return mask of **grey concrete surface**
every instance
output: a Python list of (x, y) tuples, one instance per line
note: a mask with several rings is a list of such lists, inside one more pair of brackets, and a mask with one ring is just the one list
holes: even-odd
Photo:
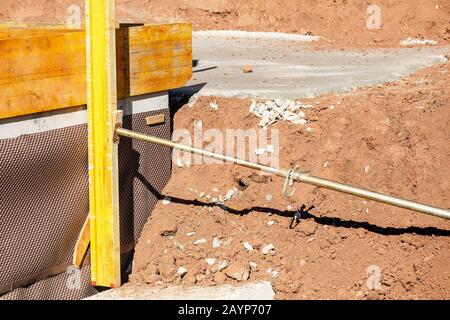
[[(443, 63), (450, 52), (450, 47), (422, 47), (391, 49), (372, 49), (364, 52), (335, 50), (313, 50), (310, 45), (299, 41), (289, 41), (274, 39), (215, 37), (194, 34), (193, 45), (194, 72), (191, 80), (181, 92), (186, 93), (190, 91), (199, 95), (234, 97), (295, 98), (310, 97), (329, 92), (345, 92), (359, 87), (393, 81), (415, 72), (420, 68), (437, 63)], [(240, 69), (246, 64), (251, 64), (254, 72), (244, 74)]]
[(86, 300), (204, 300), (208, 299), (213, 300), (272, 300), (275, 294), (269, 281), (256, 282), (239, 285), (226, 285), (206, 287), (189, 287), (175, 286), (162, 289), (148, 286), (136, 286), (128, 284), (118, 288), (105, 291), (90, 297)]

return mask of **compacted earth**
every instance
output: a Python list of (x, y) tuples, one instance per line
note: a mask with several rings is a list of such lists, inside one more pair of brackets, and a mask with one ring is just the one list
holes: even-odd
[[(303, 184), (295, 184), (295, 193), (289, 199), (281, 194), (284, 179), (230, 164), (196, 164), (193, 157), (191, 161), (174, 161), (171, 179), (147, 223), (137, 246), (130, 281), (134, 284), (164, 286), (175, 284), (190, 285), (213, 285), (260, 280), (271, 280), (277, 299), (450, 299), (450, 224), (445, 220)], [(290, 168), (298, 165), (301, 170), (319, 176), (441, 207), (448, 207), (450, 202), (450, 130), (450, 90), (450, 64), (446, 63), (421, 70), (417, 74), (393, 83), (374, 86), (343, 94), (329, 94), (299, 101), (304, 106), (306, 124), (278, 121), (268, 127), (269, 144), (272, 131), (279, 130), (279, 167)], [(194, 136), (194, 125), (204, 130), (217, 129), (225, 135), (226, 129), (258, 129), (259, 118), (249, 112), (250, 99), (226, 99), (202, 96), (194, 103), (184, 105), (174, 116), (174, 129), (186, 129)], [(255, 149), (247, 140), (247, 158)]]

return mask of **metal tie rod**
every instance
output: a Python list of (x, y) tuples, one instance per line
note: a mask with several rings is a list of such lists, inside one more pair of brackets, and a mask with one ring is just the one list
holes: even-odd
[(423, 204), (393, 196), (388, 195), (381, 193), (322, 178), (313, 176), (306, 173), (290, 169), (291, 170), (278, 169), (236, 158), (188, 146), (171, 141), (121, 128), (117, 128), (116, 133), (120, 136), (141, 140), (196, 154), (235, 164), (262, 171), (282, 177), (286, 178), (286, 182), (291, 181), (290, 185), (294, 181), (306, 183), (312, 185), (329, 189), (363, 198), (427, 214), (450, 220), (450, 210), (445, 209)]

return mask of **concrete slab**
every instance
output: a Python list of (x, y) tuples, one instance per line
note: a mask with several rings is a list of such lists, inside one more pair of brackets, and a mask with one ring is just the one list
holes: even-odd
[[(233, 37), (228, 33), (215, 33), (209, 34), (195, 33), (193, 39), (194, 73), (186, 88), (181, 89), (181, 93), (188, 93), (190, 89), (202, 96), (215, 96), (234, 97), (295, 98), (310, 97), (329, 92), (344, 92), (360, 87), (394, 81), (413, 73), (423, 67), (447, 61), (445, 55), (450, 54), (450, 47), (401, 48), (397, 49), (375, 49), (364, 52), (333, 50), (315, 50), (300, 41), (287, 41), (282, 38), (278, 39), (269, 34), (266, 39), (259, 33), (258, 38), (252, 37), (244, 38), (245, 34)], [(253, 72), (244, 74), (240, 69), (246, 64), (252, 64)]]
[(162, 289), (153, 287), (143, 286), (135, 286), (129, 283), (119, 288), (108, 290), (90, 297), (85, 300), (273, 300), (275, 293), (272, 288), (271, 283), (266, 281), (252, 283), (236, 286), (226, 285), (210, 287), (188, 287), (176, 286)]

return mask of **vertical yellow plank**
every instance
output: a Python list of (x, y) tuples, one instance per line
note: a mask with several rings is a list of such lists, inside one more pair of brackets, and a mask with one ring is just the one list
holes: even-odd
[(91, 249), (91, 280), (93, 284), (98, 286), (115, 287), (120, 286), (120, 247), (119, 224), (118, 181), (118, 157), (117, 146), (114, 142), (114, 127), (112, 114), (117, 108), (115, 45), (114, 0), (85, 0), (86, 24), (87, 70), (88, 114), (89, 171), (90, 225)]

